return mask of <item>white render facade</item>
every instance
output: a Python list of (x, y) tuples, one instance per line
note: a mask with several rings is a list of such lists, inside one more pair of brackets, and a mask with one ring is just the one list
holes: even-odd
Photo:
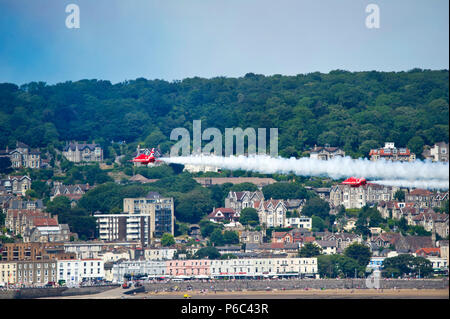
[(302, 217), (296, 217), (286, 218), (284, 227), (302, 228), (310, 230), (312, 229), (312, 218), (304, 216), (300, 216)]
[(146, 260), (160, 261), (163, 260), (172, 260), (177, 250), (178, 249), (170, 248), (151, 248), (149, 249), (145, 249), (144, 254), (145, 261)]
[(211, 261), (211, 277), (228, 276), (257, 276), (296, 275), (314, 275), (318, 273), (318, 267), (317, 258), (246, 258), (242, 259), (214, 260)]
[(104, 263), (102, 259), (74, 259), (70, 260), (58, 260), (57, 265), (57, 280), (64, 280), (67, 286), (75, 286), (79, 285), (82, 281), (97, 280), (103, 280), (105, 275), (104, 270)]

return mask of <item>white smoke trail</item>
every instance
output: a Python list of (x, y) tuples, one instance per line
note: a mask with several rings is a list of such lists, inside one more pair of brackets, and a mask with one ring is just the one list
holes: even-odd
[(423, 189), (436, 189), (434, 190), (443, 189), (449, 189), (449, 181), (439, 180), (434, 179), (432, 180), (414, 180), (416, 181), (408, 180), (379, 180), (369, 181), (372, 183), (384, 185), (394, 186), (401, 187), (418, 188)]
[[(327, 161), (310, 158), (290, 158), (288, 159), (279, 157), (275, 158), (265, 155), (258, 155), (221, 157), (213, 155), (191, 155), (193, 156), (168, 157), (159, 159), (168, 163), (217, 166), (224, 169), (235, 170), (239, 169), (267, 174), (271, 174), (275, 173), (286, 174), (292, 173), (297, 175), (308, 176), (327, 176), (334, 179), (345, 178), (352, 176), (389, 181), (401, 180), (405, 187), (411, 187), (419, 181), (428, 181), (430, 187), (440, 188), (443, 184), (447, 183), (445, 188), (448, 188), (449, 174), (449, 167), (448, 163), (424, 161), (419, 160), (412, 162), (394, 162), (381, 160), (377, 161), (371, 161), (367, 159), (353, 159), (349, 157), (337, 157)], [(425, 182), (420, 185), (426, 185)]]

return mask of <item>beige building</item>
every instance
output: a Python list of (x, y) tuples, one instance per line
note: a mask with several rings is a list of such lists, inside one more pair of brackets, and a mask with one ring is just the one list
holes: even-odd
[(425, 159), (428, 159), (434, 162), (440, 161), (443, 162), (447, 162), (449, 161), (448, 152), (449, 148), (449, 144), (444, 142), (438, 142), (440, 143), (436, 143), (433, 147), (427, 146), (424, 147), (424, 151), (422, 154)]
[(144, 259), (147, 260), (159, 261), (164, 260), (172, 260), (177, 250), (178, 249), (172, 248), (150, 248), (144, 250)]
[(7, 284), (15, 284), (16, 282), (16, 272), (17, 264), (16, 262), (6, 261), (0, 261), (0, 284), (1, 286), (5, 286)]

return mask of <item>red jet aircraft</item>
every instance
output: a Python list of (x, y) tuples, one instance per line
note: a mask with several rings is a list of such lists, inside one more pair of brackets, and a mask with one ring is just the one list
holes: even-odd
[(349, 185), (352, 187), (358, 187), (362, 185), (365, 185), (367, 182), (365, 178), (359, 178), (351, 177), (342, 182), (342, 184)]
[(132, 162), (139, 163), (146, 165), (153, 164), (161, 161), (157, 161), (157, 157), (160, 156), (158, 151), (154, 148), (153, 148), (150, 150), (146, 149), (140, 154), (132, 160)]

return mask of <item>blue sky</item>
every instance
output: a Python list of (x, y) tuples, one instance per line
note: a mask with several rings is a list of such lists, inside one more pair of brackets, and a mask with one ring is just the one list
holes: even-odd
[[(196, 76), (209, 78), (217, 76), (240, 77), (249, 72), (268, 75), (277, 74), (292, 75), (317, 71), (326, 72), (336, 69), (355, 71), (373, 70), (388, 71), (402, 71), (417, 67), (427, 69), (449, 69), (449, 35), (448, 0), (250, 0), (0, 0), (0, 81), (21, 84), (33, 81), (43, 81), (51, 84), (68, 80), (101, 79), (115, 83), (138, 78), (173, 80)], [(380, 29), (368, 29), (365, 24), (366, 6), (372, 2), (380, 7)], [(80, 29), (68, 29), (65, 25), (67, 4), (76, 3), (80, 9)]]

